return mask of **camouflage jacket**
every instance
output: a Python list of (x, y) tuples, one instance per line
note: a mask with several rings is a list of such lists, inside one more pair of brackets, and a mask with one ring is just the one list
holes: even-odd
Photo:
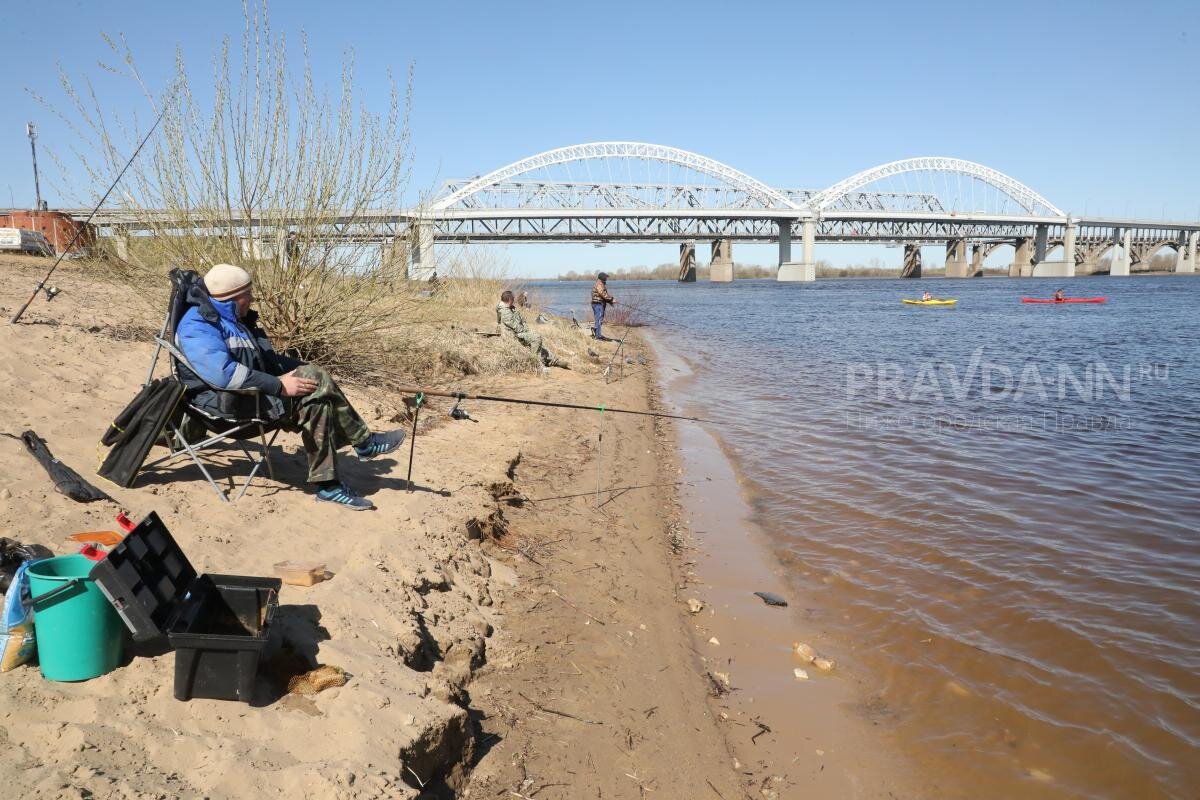
[(608, 292), (604, 283), (598, 279), (593, 286), (591, 292), (591, 303), (613, 303), (613, 298)]
[(497, 305), (497, 321), (515, 334), (522, 334), (528, 332), (528, 327), (521, 313), (516, 308), (512, 308), (502, 303)]

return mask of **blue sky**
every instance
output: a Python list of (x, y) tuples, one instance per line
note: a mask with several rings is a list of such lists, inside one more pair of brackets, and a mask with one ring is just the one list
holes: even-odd
[[(1190, 0), (1152, 2), (720, 3), (276, 2), (271, 9), (272, 26), (293, 41), (306, 29), (317, 76), (335, 82), (343, 50), (356, 50), (361, 99), (382, 108), (388, 67), (400, 74), (416, 61), (414, 127), (416, 188), (483, 173), (534, 153), (568, 144), (611, 139), (657, 142), (701, 153), (776, 186), (823, 187), (869, 166), (915, 155), (950, 155), (988, 164), (1029, 184), (1063, 209), (1080, 213), (1197, 219), (1200, 204), (1200, 3)], [(177, 42), (194, 68), (202, 69), (223, 35), (241, 31), (241, 4), (219, 0), (207, 4), (40, 2), (8, 16), (0, 64), (6, 76), (0, 142), (0, 204), (31, 205), (33, 192), (24, 123), (31, 118), (40, 128), (39, 148), (69, 149), (67, 132), (28, 96), (24, 86), (57, 98), (56, 62), (73, 75), (93, 76), (106, 103), (132, 109), (145, 102), (126, 83), (100, 72), (95, 61), (108, 55), (100, 32), (127, 35), (148, 78), (166, 83)], [(513, 270), (525, 274), (672, 261), (674, 245), (604, 247), (509, 247)], [(817, 254), (836, 262), (899, 258), (897, 250), (829, 247)], [(740, 247), (737, 260), (766, 263), (774, 258), (773, 247)], [(52, 206), (59, 199), (42, 184)]]

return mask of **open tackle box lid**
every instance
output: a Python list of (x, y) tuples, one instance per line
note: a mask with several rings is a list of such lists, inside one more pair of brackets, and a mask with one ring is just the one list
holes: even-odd
[(197, 578), (196, 571), (156, 513), (152, 511), (90, 571), (90, 577), (109, 600), (132, 633), (134, 641), (141, 642), (167, 635), (190, 593)]

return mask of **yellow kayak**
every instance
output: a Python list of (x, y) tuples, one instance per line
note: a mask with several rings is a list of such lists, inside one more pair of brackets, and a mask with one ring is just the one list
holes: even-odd
[(926, 301), (922, 300), (904, 299), (902, 301), (904, 304), (930, 306), (954, 305), (957, 301), (956, 299), (934, 299)]

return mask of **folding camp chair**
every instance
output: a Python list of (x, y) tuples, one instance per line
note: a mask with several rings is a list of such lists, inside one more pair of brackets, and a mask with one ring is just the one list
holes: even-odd
[[(214, 479), (201, 458), (202, 453), (233, 445), (244, 454), (253, 466), (233, 500), (240, 500), (265, 462), (269, 474), (274, 477), (268, 451), (279, 433), (281, 421), (270, 421), (264, 413), (261, 393), (255, 388), (232, 390), (212, 385), (194, 368), (175, 343), (176, 327), (188, 308), (187, 295), (190, 287), (201, 280), (198, 273), (175, 268), (170, 271), (171, 291), (167, 312), (160, 335), (155, 338), (156, 346), (145, 384), (152, 380), (160, 354), (165, 350), (169, 354), (172, 375), (182, 382), (181, 367), (185, 368), (214, 392), (254, 398), (255, 413), (251, 416), (218, 416), (192, 402), (198, 390), (186, 394), (181, 405), (185, 413), (202, 424), (208, 435), (202, 441), (190, 443), (184, 433), (182, 415), (177, 415), (166, 423), (172, 452), (144, 464), (142, 470), (165, 463), (185, 455), (189, 457), (224, 502), (230, 502), (230, 497)], [(256, 437), (258, 453), (252, 452), (247, 443)]]

